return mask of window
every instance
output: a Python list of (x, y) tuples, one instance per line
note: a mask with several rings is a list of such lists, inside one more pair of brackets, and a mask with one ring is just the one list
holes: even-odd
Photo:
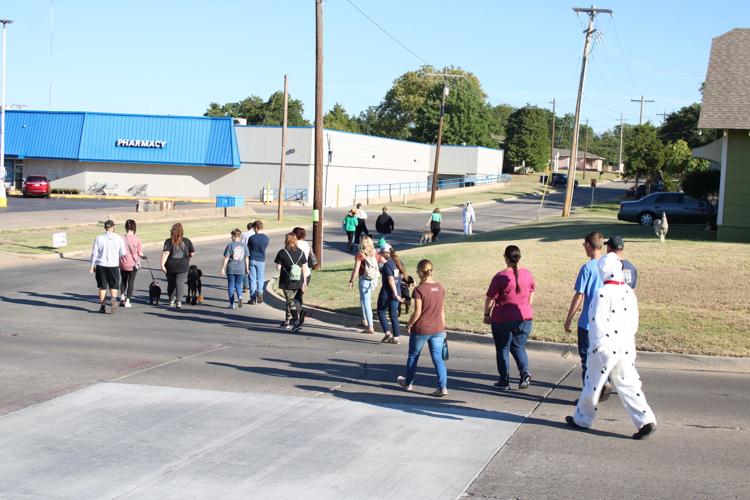
[(683, 195), (679, 193), (668, 193), (666, 194), (661, 194), (656, 198), (655, 203), (666, 204), (676, 204), (683, 203)]

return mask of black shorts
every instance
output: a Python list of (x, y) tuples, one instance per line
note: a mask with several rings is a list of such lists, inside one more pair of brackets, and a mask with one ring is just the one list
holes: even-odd
[(120, 276), (119, 267), (114, 267), (96, 266), (95, 273), (97, 285), (100, 290), (107, 289), (119, 289), (119, 284)]

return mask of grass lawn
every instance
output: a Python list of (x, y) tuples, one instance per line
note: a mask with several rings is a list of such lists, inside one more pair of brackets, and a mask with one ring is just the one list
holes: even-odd
[[(409, 201), (405, 204), (398, 202), (389, 203), (382, 205), (390, 208), (392, 212), (397, 211), (409, 211), (430, 210), (436, 206), (443, 208), (462, 205), (465, 201), (470, 201), (475, 204), (488, 201), (499, 201), (510, 198), (524, 196), (535, 193), (542, 193), (543, 185), (539, 183), (540, 172), (533, 174), (523, 175), (513, 174), (511, 183), (507, 185), (499, 184), (487, 185), (487, 190), (463, 194), (451, 194), (452, 190), (437, 191), (435, 205), (430, 204), (429, 199)], [(610, 180), (618, 178), (617, 174), (604, 173), (601, 180)], [(582, 173), (577, 173), (577, 178), (582, 185), (589, 180), (582, 179)], [(587, 173), (587, 179), (591, 177), (591, 173)]]
[[(602, 205), (577, 211), (567, 220), (556, 218), (477, 235), (471, 240), (453, 243), (444, 243), (406, 251), (401, 254), (409, 271), (413, 272), (419, 259), (428, 258), (434, 262), (436, 279), (447, 288), (447, 328), (489, 334), (489, 327), (481, 323), (484, 293), (493, 273), (503, 267), (502, 252), (507, 244), (518, 244), (523, 254), (521, 264), (531, 270), (537, 283), (534, 324), (532, 338), (550, 341), (576, 343), (575, 333), (567, 334), (562, 326), (573, 292), (572, 288), (579, 268), (586, 260), (582, 247), (583, 235), (593, 230), (622, 235), (626, 241), (625, 254), (638, 268), (638, 285), (636, 291), (640, 304), (640, 329), (637, 339), (639, 348), (643, 350), (715, 355), (750, 356), (750, 258), (750, 245), (712, 242), (714, 233), (705, 232), (702, 227), (672, 225), (666, 243), (660, 244), (650, 228), (616, 221), (616, 205)], [(351, 265), (329, 266), (315, 274), (306, 301), (324, 308), (359, 315), (357, 291), (346, 288)]]
[[(54, 229), (36, 230), (22, 230), (0, 231), (0, 251), (21, 254), (48, 254), (60, 251), (68, 252), (78, 250), (90, 250), (94, 238), (103, 231), (103, 226), (99, 224), (82, 226), (68, 227), (63, 226)], [(196, 220), (183, 222), (186, 237), (193, 238), (204, 236), (225, 235), (229, 238), (229, 233), (236, 228), (245, 229), (246, 224), (258, 216), (243, 216), (243, 217)], [(151, 243), (162, 242), (169, 237), (170, 228), (175, 221), (162, 221), (159, 222), (139, 224), (137, 232), (145, 244)], [(286, 216), (282, 222), (278, 222), (273, 219), (263, 219), (265, 231), (276, 229), (281, 227), (288, 228), (309, 223), (310, 217), (294, 216)], [(52, 232), (66, 231), (68, 246), (62, 249), (51, 248)], [(124, 227), (121, 223), (116, 228), (117, 233), (124, 233)]]

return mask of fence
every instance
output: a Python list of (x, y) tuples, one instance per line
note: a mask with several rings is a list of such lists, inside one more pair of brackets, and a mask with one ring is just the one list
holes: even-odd
[[(306, 203), (308, 199), (308, 190), (305, 188), (284, 188), (284, 201), (294, 201), (302, 203)], [(277, 195), (278, 189), (276, 188), (261, 188), (260, 200), (265, 203), (279, 200), (278, 199)]]
[[(396, 197), (404, 195), (427, 192), (431, 190), (431, 182), (425, 181), (414, 181), (410, 182), (383, 184), (375, 184), (355, 185), (355, 199), (366, 199), (383, 197), (388, 196)], [(511, 182), (511, 176), (508, 174), (500, 174), (498, 175), (480, 175), (462, 178), (439, 179), (437, 183), (437, 189), (442, 190), (477, 186), (486, 184), (507, 183)]]

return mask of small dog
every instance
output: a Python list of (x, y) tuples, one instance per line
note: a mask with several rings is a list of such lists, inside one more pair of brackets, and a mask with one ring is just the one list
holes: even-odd
[(162, 291), (161, 287), (158, 280), (154, 279), (149, 286), (149, 304), (158, 305)]
[(419, 243), (420, 245), (424, 245), (429, 243), (432, 242), (432, 232), (430, 231), (424, 231), (421, 233), (421, 237)]
[(404, 302), (399, 304), (398, 313), (399, 317), (403, 313), (409, 313), (411, 304), (412, 303), (411, 288), (414, 284), (414, 280), (411, 276), (407, 276), (402, 279), (400, 293), (401, 291), (401, 296), (404, 300)]
[(187, 301), (190, 305), (203, 304), (202, 287), (202, 271), (195, 265), (190, 265), (187, 277), (188, 292)]
[(654, 230), (657, 237), (659, 237), (661, 243), (664, 243), (669, 228), (666, 213), (662, 212), (661, 220), (657, 219), (653, 222)]

